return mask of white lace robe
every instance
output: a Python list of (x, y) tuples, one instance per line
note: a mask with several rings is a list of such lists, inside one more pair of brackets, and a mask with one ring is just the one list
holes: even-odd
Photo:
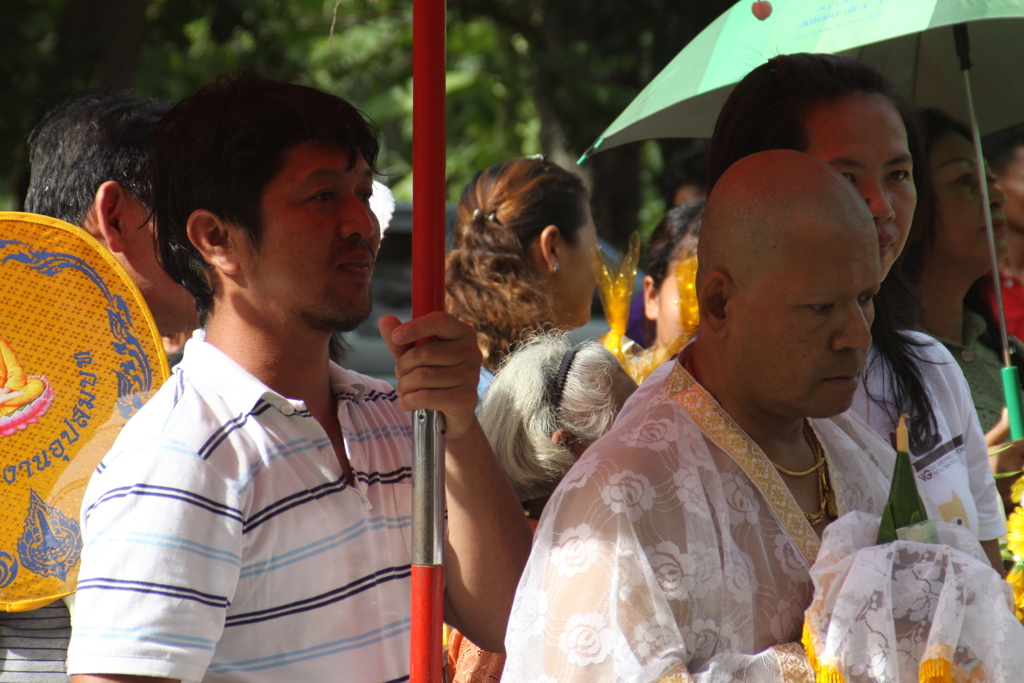
[[(516, 595), (506, 639), (508, 657), (503, 680), (511, 682), (652, 681), (666, 676), (678, 681), (813, 681), (813, 675), (799, 642), (805, 612), (814, 594), (809, 572), (821, 543), (768, 458), (679, 363), (652, 376), (630, 401), (614, 428), (585, 454), (564, 479), (545, 510), (529, 561)], [(888, 492), (887, 478), (865, 450), (890, 449), (855, 414), (811, 421), (824, 447), (840, 515), (853, 508), (879, 514)], [(893, 456), (882, 453), (877, 460), (891, 464)]]

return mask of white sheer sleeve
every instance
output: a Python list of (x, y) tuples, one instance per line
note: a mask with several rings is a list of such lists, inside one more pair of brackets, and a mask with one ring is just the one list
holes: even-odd
[(606, 436), (572, 469), (548, 505), (514, 603), (506, 643), (508, 657), (504, 676), (507, 681), (652, 681), (659, 680), (752, 682), (812, 679), (810, 666), (798, 646), (774, 646), (798, 641), (811, 587), (806, 563), (775, 520), (763, 498), (724, 453), (712, 453), (698, 428), (664, 403), (630, 417), (635, 423)]

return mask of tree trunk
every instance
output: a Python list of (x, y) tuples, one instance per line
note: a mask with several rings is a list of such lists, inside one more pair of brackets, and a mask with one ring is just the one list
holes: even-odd
[(104, 8), (105, 20), (105, 39), (99, 69), (99, 82), (101, 87), (111, 90), (121, 90), (131, 86), (140, 59), (146, 32), (146, 14), (147, 0), (106, 0)]

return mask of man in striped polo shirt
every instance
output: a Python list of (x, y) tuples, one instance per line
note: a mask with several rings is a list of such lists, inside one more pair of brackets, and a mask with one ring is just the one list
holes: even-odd
[(529, 548), (530, 530), (474, 416), (480, 356), (472, 328), (440, 312), (401, 324), (392, 315), (381, 319), (381, 332), (396, 358), (397, 388), (328, 363), (328, 341), (333, 330), (352, 329), (370, 314), (369, 282), (381, 235), (369, 206), (378, 142), (374, 129), (344, 100), (304, 86), (270, 81), (247, 73), (209, 85), (174, 107), (159, 123), (153, 137), (155, 208), (162, 265), (196, 300), (206, 337), (190, 340), (174, 376), (125, 428), (91, 480), (82, 508), (84, 550), (68, 666), (75, 681), (397, 681), (408, 680), (411, 518), (411, 409), (441, 409), (447, 418), (447, 619), (484, 647), (500, 650), (512, 596)]

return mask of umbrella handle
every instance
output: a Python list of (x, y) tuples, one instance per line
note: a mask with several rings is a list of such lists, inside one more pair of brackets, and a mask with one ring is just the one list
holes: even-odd
[(1005, 399), (1010, 425), (1010, 433), (1013, 440), (1024, 438), (1024, 416), (1022, 416), (1021, 389), (1018, 367), (1014, 366), (1003, 367), (1001, 372)]

